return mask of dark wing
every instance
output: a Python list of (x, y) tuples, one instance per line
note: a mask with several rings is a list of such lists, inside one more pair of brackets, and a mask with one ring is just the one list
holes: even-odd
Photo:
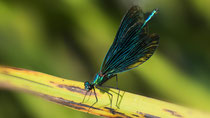
[(146, 61), (154, 52), (158, 45), (159, 41), (159, 36), (155, 34), (151, 35), (149, 35), (147, 31), (148, 28), (146, 24), (151, 18), (154, 14), (152, 11), (153, 15), (144, 20), (144, 15), (141, 9), (137, 6), (133, 6), (127, 13), (124, 17), (122, 21), (114, 41), (107, 54), (105, 58), (104, 59), (100, 72), (104, 74), (114, 74), (128, 70), (136, 67)]

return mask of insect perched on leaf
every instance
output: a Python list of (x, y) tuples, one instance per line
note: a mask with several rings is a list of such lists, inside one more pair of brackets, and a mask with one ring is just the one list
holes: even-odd
[[(117, 74), (123, 72), (127, 71), (131, 69), (135, 68), (143, 63), (151, 57), (158, 46), (159, 42), (159, 36), (156, 34), (149, 34), (148, 27), (147, 23), (148, 23), (155, 14), (157, 14), (158, 10), (157, 9), (153, 10), (150, 14), (146, 15), (142, 12), (141, 8), (137, 6), (132, 6), (128, 11), (121, 22), (120, 27), (114, 40), (114, 41), (105, 57), (102, 65), (99, 72), (96, 75), (94, 79), (91, 83), (87, 82), (84, 83), (85, 87), (87, 91), (85, 96), (87, 95), (87, 92), (91, 91), (93, 88), (96, 101), (91, 107), (98, 102), (98, 99), (95, 91), (95, 87), (101, 90), (103, 90), (97, 87), (102, 87), (103, 83), (104, 83), (108, 80), (114, 77), (116, 77), (116, 82), (118, 82)], [(112, 106), (112, 94), (108, 92), (104, 91), (107, 93), (111, 96), (111, 104)], [(118, 87), (118, 83), (115, 88), (119, 90)], [(84, 97), (83, 102), (85, 98), (85, 97)]]

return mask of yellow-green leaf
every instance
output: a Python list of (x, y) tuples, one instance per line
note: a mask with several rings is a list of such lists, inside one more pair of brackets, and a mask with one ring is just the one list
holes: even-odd
[(94, 106), (90, 108), (91, 105), (96, 101), (95, 97), (93, 93), (89, 96), (89, 92), (86, 97), (85, 101), (82, 103), (86, 90), (84, 90), (84, 86), (83, 82), (72, 81), (42, 73), (24, 69), (9, 67), (0, 66), (0, 88), (7, 88), (13, 90), (20, 90), (28, 92), (42, 97), (53, 102), (75, 109), (81, 111), (101, 116), (110, 117), (129, 117), (152, 118), (209, 118), (210, 114), (187, 108), (173, 104), (142, 96), (123, 91), (120, 92), (120, 98), (116, 106), (118, 91), (119, 90), (111, 89), (108, 91), (113, 94), (113, 99), (112, 103), (114, 104), (110, 108), (110, 97), (105, 93), (97, 89), (96, 88), (96, 93), (98, 98), (98, 102)]

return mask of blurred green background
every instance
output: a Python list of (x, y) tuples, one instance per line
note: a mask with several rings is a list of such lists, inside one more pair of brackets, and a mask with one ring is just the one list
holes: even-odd
[[(125, 0), (34, 0), (0, 0), (0, 64), (34, 70), (69, 79), (80, 81), (92, 80), (95, 74), (99, 69), (105, 55), (111, 45), (120, 24), (121, 19), (126, 11), (133, 5), (140, 5), (145, 13), (151, 11), (155, 8), (159, 8), (160, 12), (149, 24), (151, 33), (155, 32), (160, 35), (160, 45), (157, 52), (145, 63), (137, 68), (119, 75), (119, 88), (123, 90), (162, 100), (200, 110), (210, 112), (210, 37), (210, 13), (209, 0), (133, 0), (131, 1)], [(92, 117), (97, 117), (86, 113), (82, 113), (44, 100), (40, 98), (26, 93), (9, 91), (0, 89), (0, 118), (51, 118)], [(106, 84), (111, 84), (115, 83), (113, 79)]]

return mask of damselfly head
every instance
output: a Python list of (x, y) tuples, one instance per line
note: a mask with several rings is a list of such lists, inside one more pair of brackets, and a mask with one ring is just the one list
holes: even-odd
[(92, 89), (93, 88), (93, 84), (92, 86), (87, 80), (84, 84), (86, 90), (88, 91)]

